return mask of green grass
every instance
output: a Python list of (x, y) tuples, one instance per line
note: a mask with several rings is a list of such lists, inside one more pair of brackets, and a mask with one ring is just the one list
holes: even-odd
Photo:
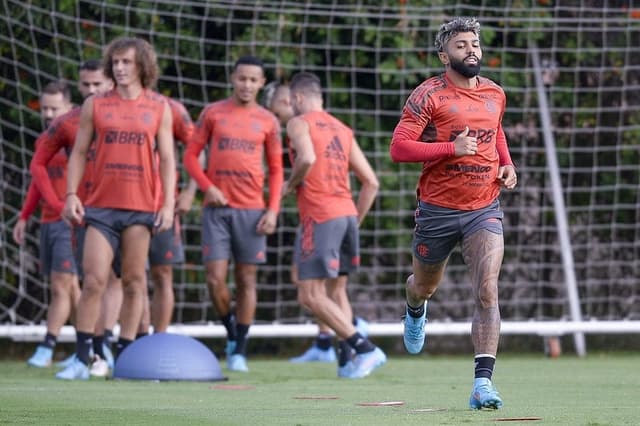
[[(367, 378), (360, 380), (336, 379), (335, 366), (324, 364), (290, 364), (283, 360), (250, 359), (250, 374), (228, 373), (229, 382), (148, 382), (93, 379), (87, 382), (65, 382), (54, 379), (54, 369), (32, 369), (22, 362), (0, 361), (0, 424), (59, 424), (194, 425), (204, 424), (227, 425), (425, 425), (503, 424), (498, 418), (541, 417), (540, 421), (511, 421), (504, 424), (589, 425), (640, 425), (640, 354), (635, 354), (589, 355), (584, 359), (568, 356), (553, 360), (531, 355), (507, 355), (499, 357), (493, 380), (504, 398), (505, 406), (500, 410), (470, 411), (468, 404), (473, 367), (469, 357), (421, 356), (391, 358), (387, 364)], [(404, 406), (386, 407), (364, 407), (356, 404), (370, 401), (404, 401)], [(249, 390), (223, 390), (214, 388), (220, 383), (249, 385)], [(338, 399), (299, 399), (306, 396), (332, 396)], [(427, 408), (444, 409), (432, 412), (418, 411)]]

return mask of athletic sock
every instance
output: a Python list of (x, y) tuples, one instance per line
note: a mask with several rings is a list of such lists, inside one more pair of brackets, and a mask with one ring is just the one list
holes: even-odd
[(324, 332), (320, 332), (316, 338), (315, 345), (318, 349), (325, 351), (329, 350), (331, 348), (332, 344), (332, 335), (329, 333)]
[(486, 378), (491, 380), (494, 367), (496, 360), (494, 356), (487, 354), (479, 354), (475, 356), (475, 378)]
[(93, 337), (93, 350), (95, 355), (98, 355), (103, 361), (106, 358), (103, 350), (104, 336), (105, 335), (98, 335)]
[(425, 306), (423, 302), (420, 306), (415, 308), (411, 306), (407, 303), (407, 311), (408, 315), (414, 318), (421, 318), (424, 314), (425, 310)]
[(360, 333), (356, 332), (356, 333), (347, 339), (348, 345), (355, 350), (357, 354), (367, 353), (373, 351), (375, 347), (369, 340), (363, 337)]
[(134, 341), (121, 337), (120, 336), (116, 344), (116, 358), (125, 350), (127, 346), (131, 344)]
[(351, 352), (352, 354), (352, 349), (350, 345), (344, 340), (340, 340), (338, 343), (338, 363), (339, 367), (343, 367), (350, 361), (352, 357)]
[(236, 326), (236, 345), (235, 349), (233, 353), (235, 354), (239, 354), (246, 355), (246, 349), (247, 337), (250, 325), (242, 324), (238, 323)]
[(90, 365), (90, 358), (89, 354), (92, 346), (93, 338), (93, 334), (77, 331), (76, 334), (77, 340), (76, 355), (80, 361), (86, 365)]
[(54, 335), (50, 333), (47, 333), (42, 343), (42, 346), (52, 349), (56, 346), (57, 340), (57, 336)]
[(236, 332), (235, 315), (231, 312), (226, 315), (221, 317), (220, 319), (227, 332), (227, 340), (234, 341), (236, 340)]
[(149, 335), (149, 334), (148, 330), (147, 332), (143, 332), (137, 333), (135, 338), (136, 340)]
[(112, 330), (106, 329), (104, 331), (104, 335), (103, 344), (108, 347), (107, 348), (111, 350), (112, 349), (112, 345), (114, 341), (114, 338)]

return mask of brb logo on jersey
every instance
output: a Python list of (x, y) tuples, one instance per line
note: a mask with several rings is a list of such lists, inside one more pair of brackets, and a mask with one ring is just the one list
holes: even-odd
[[(496, 129), (470, 129), (468, 135), (470, 137), (475, 137), (478, 143), (490, 143), (493, 139), (496, 134)], [(453, 142), (456, 138), (463, 130), (458, 131), (452, 131), (450, 137), (449, 141)]]
[(133, 145), (141, 146), (145, 144), (147, 138), (146, 133), (142, 132), (129, 131), (111, 130), (107, 130), (105, 133), (105, 143), (108, 144)]
[(229, 150), (240, 151), (248, 153), (254, 152), (256, 148), (254, 143), (252, 141), (238, 138), (221, 137), (218, 143), (218, 150)]

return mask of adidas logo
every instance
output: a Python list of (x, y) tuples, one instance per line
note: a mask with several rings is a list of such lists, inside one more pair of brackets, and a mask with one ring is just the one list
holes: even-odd
[(324, 151), (325, 158), (346, 162), (347, 158), (345, 154), (340, 141), (335, 135)]

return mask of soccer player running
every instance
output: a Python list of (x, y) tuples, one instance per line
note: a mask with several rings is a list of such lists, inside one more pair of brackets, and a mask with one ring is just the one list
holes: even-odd
[[(49, 278), (51, 298), (47, 311), (46, 327), (47, 331), (43, 340), (36, 348), (35, 352), (27, 361), (28, 365), (41, 368), (50, 366), (60, 330), (74, 311), (80, 292), (76, 265), (72, 247), (71, 228), (61, 219), (58, 204), (44, 201), (41, 205), (40, 235), (39, 248), (41, 273)], [(40, 96), (40, 113), (46, 128), (43, 136), (49, 132), (54, 119), (68, 112), (72, 107), (70, 87), (62, 81), (54, 81), (45, 86)], [(23, 207), (13, 231), (13, 238), (19, 244), (24, 244), (27, 221), (38, 205), (42, 197), (34, 178), (29, 186)], [(54, 189), (61, 199), (65, 194), (66, 175), (66, 155), (61, 151), (48, 163), (46, 171), (53, 183)], [(40, 143), (41, 135), (36, 142), (36, 148)]]
[(503, 90), (495, 83), (479, 75), (482, 53), (479, 36), (480, 25), (475, 18), (456, 18), (440, 26), (435, 42), (439, 58), (445, 68), (445, 73), (426, 80), (413, 91), (406, 102), (399, 122), (393, 133), (390, 149), (391, 158), (396, 162), (422, 162), (424, 167), (418, 183), (413, 248), (413, 274), (409, 276), (406, 286), (406, 315), (404, 321), (404, 342), (407, 352), (418, 354), (424, 345), (427, 302), (437, 289), (454, 246), (461, 241), (463, 260), (469, 268), (475, 309), (472, 325), (472, 339), (475, 355), (475, 378), (470, 399), (470, 408), (500, 408), (503, 402), (491, 380), (498, 347), (500, 320), (498, 301), (498, 277), (504, 252), (502, 214), (498, 198), (501, 186), (511, 190), (516, 185), (517, 175), (511, 160), (501, 122), (505, 110), (506, 100)]
[[(55, 189), (53, 183), (55, 176), (48, 173), (48, 164), (59, 155), (64, 154), (65, 171), (68, 158), (74, 143), (79, 124), (80, 112), (81, 108), (77, 107), (53, 121), (48, 131), (41, 135), (36, 142), (36, 148), (30, 167), (34, 182), (48, 204), (56, 206), (57, 211), (61, 212), (64, 206), (66, 187), (66, 174), (65, 180), (58, 182), (59, 190)], [(112, 357), (110, 345), (110, 338), (120, 310), (122, 289), (120, 281), (113, 273), (110, 277), (108, 288), (104, 295), (101, 313), (101, 320), (97, 322), (93, 344), (95, 354), (108, 364), (112, 364)], [(108, 91), (113, 88), (113, 81), (105, 76), (101, 62), (92, 58), (80, 64), (79, 69), (78, 89), (83, 98)], [(81, 267), (81, 248), (84, 228), (78, 226), (74, 227), (76, 260), (77, 264)], [(90, 173), (85, 171), (81, 185), (80, 197), (84, 197), (91, 184)], [(75, 355), (57, 365), (65, 367), (73, 361)], [(80, 294), (78, 289), (76, 303)], [(95, 362), (93, 367), (98, 366)]]
[[(321, 321), (317, 320), (318, 326), (318, 333), (312, 346), (301, 355), (288, 360), (293, 363), (318, 362), (337, 362), (336, 352), (333, 346), (333, 333), (330, 327)], [(279, 119), (282, 126), (286, 126), (287, 122), (295, 115), (291, 103), (289, 85), (275, 82), (265, 86), (266, 95), (264, 103)], [(352, 322), (360, 334), (366, 338), (368, 331), (368, 323), (363, 319), (353, 315), (347, 292), (348, 273), (341, 271), (337, 277), (327, 279), (326, 283), (327, 289), (327, 294), (347, 312), (347, 317), (353, 317)], [(291, 272), (291, 279), (295, 286), (298, 281), (296, 264), (293, 264)]]
[[(323, 109), (322, 87), (318, 77), (310, 73), (298, 73), (290, 81), (290, 99), (296, 116), (287, 122), (287, 134), (294, 159), (290, 176), (283, 188), (283, 197), (296, 191), (300, 222), (299, 234), (295, 245), (294, 260), (297, 270), (298, 300), (321, 321), (329, 326), (339, 338), (338, 377), (359, 378), (366, 376), (387, 361), (384, 352), (359, 333), (352, 323), (351, 307), (347, 299), (341, 304), (327, 294), (326, 280), (337, 278), (339, 273), (353, 270), (359, 266), (359, 238), (358, 227), (364, 219), (375, 199), (379, 184), (374, 172), (357, 143), (351, 129)], [(353, 200), (350, 185), (350, 169), (354, 172), (361, 186), (357, 202)], [(356, 352), (352, 360), (352, 349)]]
[[(165, 98), (152, 91), (159, 73), (155, 52), (150, 44), (142, 39), (123, 37), (114, 40), (106, 47), (103, 60), (106, 75), (117, 83), (114, 90), (85, 100), (80, 114), (80, 126), (69, 162), (66, 201), (62, 216), (72, 223), (85, 222), (87, 227), (83, 253), (83, 287), (78, 307), (76, 361), (57, 374), (57, 378), (70, 380), (89, 379), (89, 352), (98, 315), (100, 302), (107, 283), (115, 253), (120, 249), (121, 261), (121, 276), (124, 293), (121, 314), (121, 327), (117, 347), (121, 352), (135, 337), (141, 318), (146, 285), (145, 267), (152, 230), (159, 232), (169, 229), (173, 223), (175, 182), (175, 168), (171, 112)], [(92, 190), (83, 204), (78, 196), (77, 190), (84, 171), (90, 147), (95, 136)], [(157, 197), (161, 190), (164, 194), (164, 202), (158, 210)], [(161, 176), (161, 189), (155, 175), (158, 171)]]
[[(212, 302), (227, 332), (227, 365), (229, 370), (247, 372), (246, 346), (248, 331), (254, 319), (257, 301), (257, 265), (266, 262), (266, 235), (273, 233), (276, 228), (283, 177), (281, 131), (277, 118), (269, 111), (257, 103), (257, 95), (265, 83), (264, 65), (260, 59), (252, 56), (242, 56), (235, 62), (231, 76), (233, 91), (231, 97), (208, 105), (202, 112), (184, 156), (184, 165), (204, 193), (202, 227), (202, 242), (207, 284)], [(231, 309), (231, 294), (227, 286), (228, 265), (232, 256), (235, 264), (236, 312)], [(265, 206), (263, 156), (267, 159), (269, 192), (268, 201)], [(198, 156), (206, 145), (209, 149), (206, 175), (198, 161)]]

